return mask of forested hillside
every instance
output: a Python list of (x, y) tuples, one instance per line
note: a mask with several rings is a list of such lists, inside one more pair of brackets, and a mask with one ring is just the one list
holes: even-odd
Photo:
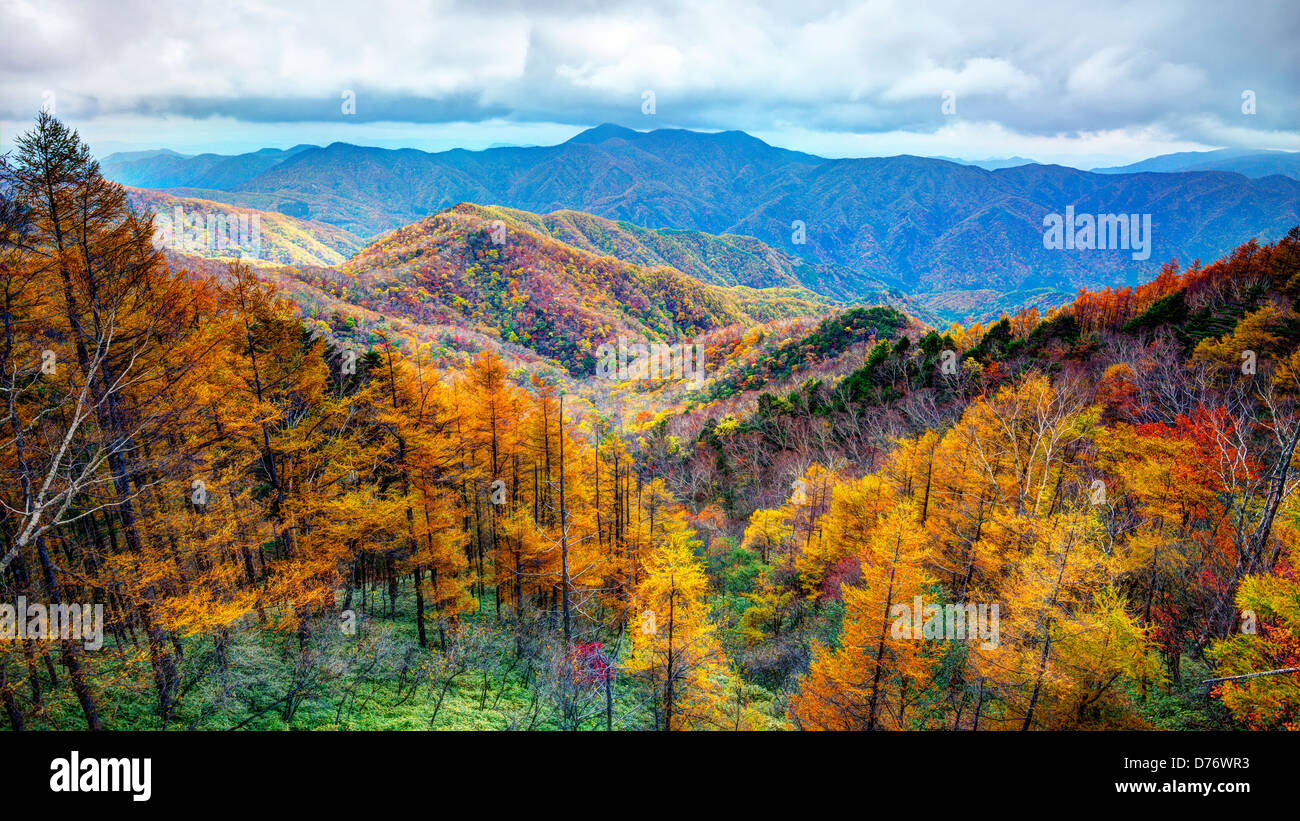
[(658, 340), (686, 339), (723, 326), (811, 314), (828, 305), (830, 301), (796, 284), (784, 288), (718, 287), (664, 265), (642, 266), (576, 248), (553, 239), (522, 220), (505, 221), (493, 211), (463, 205), (386, 235), (328, 274), (301, 276), (311, 283), (338, 292), (351, 301), (387, 313), (446, 321), (463, 316), (496, 330), (504, 341), (522, 345), (560, 362), (574, 375), (591, 375), (596, 346), (619, 335)]
[[(782, 686), (800, 688), (791, 710), (799, 725), (830, 728), (1011, 726), (1128, 727), (1219, 726), (1195, 705), (1201, 679), (1296, 667), (1296, 459), (1300, 324), (1295, 308), (1300, 280), (1300, 230), (1273, 247), (1250, 245), (1206, 268), (1174, 269), (1142, 288), (1086, 293), (1045, 320), (1028, 311), (995, 324), (876, 344), (859, 368), (832, 382), (809, 381), (784, 397), (761, 393), (749, 411), (720, 418), (707, 408), (657, 422), (644, 440), (644, 456), (678, 496), (697, 506), (714, 505), (728, 521), (747, 522), (743, 540), (725, 563), (763, 557), (752, 586), (732, 617), (745, 638), (748, 669)], [(951, 601), (1000, 601), (1010, 643), (918, 647), (893, 635), (888, 605), (917, 595)], [(1295, 679), (1278, 675), (1214, 688), (1236, 719), (1254, 727), (1294, 727), (1299, 693)], [(829, 640), (818, 633), (818, 606), (843, 608), (841, 634)], [(811, 651), (810, 672), (793, 681)], [(955, 352), (950, 374), (941, 362)]]
[[(341, 263), (361, 248), (364, 243), (354, 235), (339, 227), (323, 223), (299, 219), (278, 213), (238, 207), (202, 199), (178, 197), (154, 190), (127, 188), (129, 201), (140, 211), (155, 215), (155, 223), (164, 223), (173, 240), (172, 247), (184, 247), (186, 252), (196, 256), (218, 259), (229, 259), (243, 256), (265, 263), (285, 265), (331, 265)], [(176, 233), (185, 230), (187, 235), (177, 240)], [(160, 234), (162, 225), (155, 225)], [(239, 247), (242, 238), (246, 247)]]
[[(665, 264), (673, 247), (637, 231), (644, 263), (609, 256), (597, 233), (476, 207), (447, 210), (385, 235), (340, 266), (256, 267), (165, 254), (154, 247), (154, 226), (100, 170), (75, 133), (44, 113), (0, 169), (0, 389), (1, 591), (4, 599), (104, 606), (103, 646), (61, 637), (0, 641), (0, 706), (13, 729), (478, 728), (607, 730), (1293, 728), (1300, 722), (1300, 677), (1271, 673), (1300, 666), (1300, 461), (1300, 227), (1272, 244), (1247, 243), (1213, 264), (1178, 266), (1139, 286), (1086, 291), (1048, 314), (1030, 308), (985, 324), (933, 328), (893, 307), (838, 306), (803, 289), (707, 283)], [(707, 380), (602, 380), (597, 349), (622, 334), (703, 347)], [(420, 330), (471, 320), (477, 329), (472, 359), (451, 361)], [(968, 635), (949, 629), (967, 607), (984, 615)], [(527, 350), (556, 367), (524, 369), (509, 360)], [(311, 154), (306, 150), (273, 165), (276, 174)]]

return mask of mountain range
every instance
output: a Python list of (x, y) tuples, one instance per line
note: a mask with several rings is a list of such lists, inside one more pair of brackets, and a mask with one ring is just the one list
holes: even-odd
[(124, 185), (148, 188), (190, 188), (223, 190), (234, 189), (295, 154), (318, 147), (304, 144), (285, 150), (266, 148), (254, 152), (237, 155), (222, 155), (211, 153), (196, 155), (186, 155), (164, 149), (149, 151), (116, 153), (105, 158), (101, 164), (101, 172), (107, 178)]
[[(1060, 166), (1031, 164), (994, 171), (918, 156), (833, 160), (775, 147), (742, 132), (640, 131), (603, 124), (556, 146), (430, 152), (360, 147), (343, 143), (266, 150), (233, 157), (173, 155), (105, 159), (103, 168), (111, 179), (180, 196), (253, 208), (339, 228), (359, 238), (371, 238), (465, 202), (544, 214), (579, 211), (636, 227), (649, 261), (673, 252), (660, 246), (673, 231), (752, 238), (809, 268), (793, 278), (811, 289), (844, 300), (868, 299), (883, 287), (896, 288), (954, 318), (980, 317), (1022, 291), (1044, 304), (1063, 302), (1079, 288), (1132, 284), (1153, 278), (1168, 259), (1214, 259), (1248, 239), (1275, 240), (1300, 221), (1300, 181), (1277, 175), (1253, 179), (1239, 173), (1201, 170), (1178, 173), (1094, 173)], [(1153, 224), (1149, 257), (1137, 260), (1128, 250), (1055, 250), (1044, 247), (1044, 218), (1069, 208), (1080, 214), (1146, 214)], [(574, 235), (573, 219), (556, 218), (556, 229)], [(779, 265), (766, 281), (781, 279)]]
[(1253, 178), (1259, 178), (1277, 174), (1300, 180), (1300, 152), (1262, 151), (1242, 149), (1220, 149), (1206, 152), (1184, 152), (1162, 155), (1128, 165), (1093, 169), (1095, 173), (1109, 174), (1154, 172), (1169, 173), (1203, 171), (1229, 171)]

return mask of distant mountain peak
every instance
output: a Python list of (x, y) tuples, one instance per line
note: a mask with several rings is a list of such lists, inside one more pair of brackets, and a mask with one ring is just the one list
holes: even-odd
[(571, 138), (567, 143), (579, 143), (594, 144), (604, 142), (611, 139), (626, 139), (638, 136), (644, 133), (611, 123), (605, 123), (586, 130)]
[(681, 143), (700, 146), (709, 145), (738, 150), (764, 150), (778, 153), (788, 158), (797, 157), (821, 161), (825, 158), (773, 146), (743, 130), (703, 131), (681, 128), (659, 128), (647, 131), (640, 131), (609, 123), (585, 130), (566, 142), (570, 143), (595, 145), (614, 140), (627, 140)]
[(102, 158), (102, 162), (114, 161), (121, 162), (127, 162), (164, 157), (172, 157), (182, 159), (186, 159), (194, 155), (186, 155), (167, 148), (121, 152), (117, 152)]

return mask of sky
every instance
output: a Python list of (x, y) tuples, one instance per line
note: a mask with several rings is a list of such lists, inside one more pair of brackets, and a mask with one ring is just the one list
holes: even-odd
[(1085, 168), (1126, 163), (1165, 153), (1217, 147), (1300, 150), (1300, 0), (1181, 0), (981, 3), (970, 0), (891, 0), (768, 2), (627, 2), (623, 0), (427, 2), (253, 2), (197, 3), (0, 0), (0, 150), (8, 150), (43, 105), (77, 128), (98, 154), (165, 147), (185, 153), (225, 153), (334, 142), (431, 150), (555, 144), (604, 121), (636, 129), (743, 130), (776, 145), (833, 157), (911, 154), (978, 159), (1017, 156)]

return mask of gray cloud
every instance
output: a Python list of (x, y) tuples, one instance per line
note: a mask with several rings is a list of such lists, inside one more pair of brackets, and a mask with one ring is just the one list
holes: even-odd
[[(954, 92), (958, 118), (1012, 134), (1045, 138), (1116, 131), (1205, 144), (1276, 142), (1278, 133), (1300, 131), (1300, 57), (1294, 47), (1300, 8), (1293, 0), (1155, 2), (1139, 6), (1118, 0), (1082, 4), (1016, 0), (992, 8), (965, 0), (784, 3), (680, 2), (654, 6), (640, 2), (444, 2), (175, 4), (0, 0), (0, 24), (11, 47), (0, 55), (0, 119), (29, 120), (45, 92), (54, 91), (60, 115), (76, 120), (124, 116), (219, 117), (250, 123), (328, 122), (340, 118), (340, 93), (356, 92), (356, 121), (424, 124), (497, 120), (585, 125), (610, 121), (641, 128), (654, 126), (863, 134), (902, 131), (930, 134), (953, 125), (940, 109), (943, 92)], [(657, 110), (652, 122), (639, 111), (644, 90), (654, 90)], [(1241, 93), (1248, 88), (1256, 94), (1256, 115), (1241, 113)]]

